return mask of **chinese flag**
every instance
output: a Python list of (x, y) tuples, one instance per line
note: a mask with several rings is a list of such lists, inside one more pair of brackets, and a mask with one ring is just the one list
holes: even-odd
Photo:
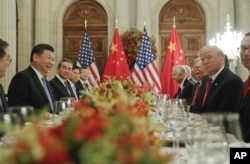
[(160, 79), (162, 87), (162, 93), (166, 93), (170, 95), (171, 98), (173, 98), (174, 94), (177, 92), (178, 88), (178, 84), (177, 84), (173, 82), (171, 74), (173, 66), (178, 65), (184, 65), (186, 64), (182, 49), (176, 31), (175, 25), (173, 25), (171, 32), (170, 37), (167, 44), (166, 53), (164, 63), (162, 69), (161, 76), (160, 74)]
[(126, 58), (121, 42), (118, 30), (116, 27), (114, 34), (111, 47), (110, 48), (109, 52), (109, 56), (105, 67), (103, 76), (102, 81), (104, 82), (109, 79), (112, 78), (114, 78), (118, 80), (124, 80), (128, 78), (130, 78), (130, 71), (127, 62)]

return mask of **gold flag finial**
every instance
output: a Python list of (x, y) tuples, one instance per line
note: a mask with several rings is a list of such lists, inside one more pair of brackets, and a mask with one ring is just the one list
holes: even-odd
[(173, 27), (175, 27), (175, 16), (173, 16)]
[(84, 22), (85, 24), (85, 29), (87, 29), (87, 22), (86, 18)]

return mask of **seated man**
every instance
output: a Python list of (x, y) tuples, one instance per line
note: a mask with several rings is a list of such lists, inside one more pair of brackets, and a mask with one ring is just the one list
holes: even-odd
[(53, 89), (55, 94), (55, 98), (56, 100), (60, 100), (61, 97), (74, 97), (74, 95), (72, 89), (68, 80), (70, 72), (71, 72), (73, 66), (73, 62), (69, 59), (65, 58), (61, 60), (60, 60), (58, 64), (57, 70), (57, 74), (51, 81), (50, 79), (50, 83)]
[(194, 84), (187, 79), (186, 76), (186, 72), (185, 68), (181, 65), (177, 65), (173, 67), (172, 72), (172, 78), (175, 83), (179, 84), (179, 89), (177, 93), (175, 94), (174, 98), (179, 98), (186, 99), (188, 103), (189, 104), (190, 104), (192, 92), (193, 92)]

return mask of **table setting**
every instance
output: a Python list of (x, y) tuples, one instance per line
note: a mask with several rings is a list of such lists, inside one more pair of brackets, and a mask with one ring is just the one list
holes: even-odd
[[(235, 147), (249, 147), (249, 144), (243, 142), (241, 130), (239, 122), (239, 115), (236, 113), (212, 113), (196, 114), (188, 112), (189, 107), (183, 99), (170, 99), (168, 95), (161, 95), (157, 98), (155, 113), (151, 113), (152, 117), (152, 124), (157, 125), (162, 128), (156, 129), (155, 134), (164, 143), (160, 150), (161, 153), (174, 153), (174, 157), (171, 163), (176, 164), (189, 164), (203, 163), (212, 164), (229, 164), (229, 149)], [(161, 97), (168, 97), (163, 100)]]

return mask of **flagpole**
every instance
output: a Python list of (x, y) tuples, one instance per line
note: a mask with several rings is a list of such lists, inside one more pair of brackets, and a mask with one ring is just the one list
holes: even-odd
[(117, 28), (117, 17), (115, 20), (115, 28)]
[(173, 27), (175, 27), (175, 16), (173, 16)]
[(86, 18), (84, 24), (85, 22), (85, 30), (87, 30), (87, 21)]

